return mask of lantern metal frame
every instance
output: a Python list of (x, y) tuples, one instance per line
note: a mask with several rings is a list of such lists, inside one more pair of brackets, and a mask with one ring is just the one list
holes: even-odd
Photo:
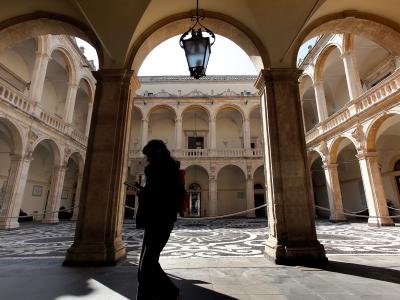
[[(190, 75), (196, 79), (206, 76), (205, 73), (208, 62), (208, 59), (206, 65), (204, 59), (207, 53), (204, 53), (203, 60), (203, 66), (191, 67), (189, 63), (188, 56), (185, 49), (184, 44), (185, 41), (193, 41), (207, 39), (207, 47), (209, 47), (209, 52), (211, 55), (211, 47), (215, 42), (215, 34), (209, 29), (202, 24), (201, 24), (200, 20), (204, 20), (205, 17), (199, 16), (199, 0), (197, 0), (196, 14), (197, 15), (191, 18), (191, 22), (195, 21), (194, 25), (189, 28), (185, 33), (183, 33), (179, 41), (180, 47), (185, 50), (185, 54), (188, 62), (189, 67)], [(203, 37), (203, 32), (209, 34), (209, 37)], [(192, 34), (190, 38), (184, 39), (190, 34)], [(213, 40), (210, 42), (210, 38)]]

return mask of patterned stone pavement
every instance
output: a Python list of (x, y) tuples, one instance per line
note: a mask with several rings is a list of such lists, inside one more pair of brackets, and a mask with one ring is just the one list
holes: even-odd
[[(225, 220), (205, 221), (198, 220), (178, 222), (162, 255), (168, 257), (186, 258), (195, 257), (211, 258), (226, 257), (262, 257), (267, 234), (266, 221), (262, 219), (229, 219)], [(328, 254), (365, 255), (400, 255), (400, 226), (376, 228), (368, 227), (366, 223), (346, 223), (334, 224), (324, 221), (317, 221), (317, 232), (319, 240), (323, 243)], [(72, 244), (75, 226), (74, 222), (62, 222), (56, 225), (36, 224), (22, 224), (19, 229), (7, 231), (0, 231), (0, 259), (22, 259), (59, 258), (64, 257), (66, 249)], [(143, 231), (137, 230), (131, 220), (124, 224), (123, 237), (127, 245), (128, 258), (134, 259), (138, 258)]]

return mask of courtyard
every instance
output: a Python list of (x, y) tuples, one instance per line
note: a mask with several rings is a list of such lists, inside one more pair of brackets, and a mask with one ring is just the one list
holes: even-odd
[[(163, 267), (182, 291), (184, 298), (192, 300), (201, 299), (338, 299), (394, 299), (400, 293), (400, 226), (375, 228), (370, 227), (364, 222), (337, 223), (333, 224), (326, 221), (317, 221), (317, 232), (319, 240), (324, 244), (330, 263), (324, 266), (311, 267), (303, 266), (277, 266), (263, 256), (263, 250), (267, 232), (266, 219), (187, 220), (179, 220), (167, 245), (162, 253), (161, 262)], [(19, 229), (0, 232), (0, 266), (3, 271), (0, 280), (1, 299), (13, 300), (18, 299), (62, 300), (81, 299), (135, 299), (137, 263), (143, 231), (136, 229), (132, 220), (124, 223), (123, 236), (127, 247), (128, 259), (115, 267), (85, 268), (65, 268), (61, 266), (66, 251), (73, 241), (75, 226), (73, 222), (62, 222), (55, 225), (22, 223)]]

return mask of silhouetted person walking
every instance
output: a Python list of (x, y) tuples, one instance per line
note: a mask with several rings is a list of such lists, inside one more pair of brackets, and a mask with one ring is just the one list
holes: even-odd
[(138, 274), (138, 279), (137, 300), (166, 299), (164, 300), (180, 299), (180, 292), (160, 266), (159, 261), (160, 254), (167, 242), (176, 220), (180, 202), (184, 196), (184, 188), (179, 175), (179, 170), (180, 164), (172, 158), (164, 142), (160, 140), (151, 140), (143, 149), (143, 154), (147, 157), (148, 165), (145, 169), (146, 183), (144, 187), (139, 187), (140, 191), (138, 192), (140, 212), (141, 225), (137, 223), (140, 227), (144, 227), (144, 235), (140, 259)]

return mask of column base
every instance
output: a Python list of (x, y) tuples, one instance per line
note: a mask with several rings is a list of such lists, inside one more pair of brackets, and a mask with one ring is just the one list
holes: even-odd
[(12, 221), (10, 222), (0, 222), (0, 229), (16, 229), (20, 227), (20, 225), (18, 221)]
[(43, 219), (41, 222), (41, 223), (46, 224), (57, 224), (59, 223), (59, 219), (58, 218), (56, 219)]
[(381, 219), (375, 218), (368, 218), (368, 226), (372, 227), (389, 226), (395, 226), (393, 219), (392, 219), (388, 217), (383, 217), (385, 218), (379, 218)]
[(271, 241), (267, 241), (265, 248), (265, 256), (279, 265), (319, 265), (324, 264), (328, 262), (323, 245), (321, 245), (318, 241), (310, 242), (304, 245), (298, 245), (288, 246), (280, 245), (276, 244), (276, 240)]
[(345, 222), (347, 221), (346, 217), (342, 214), (337, 214), (339, 215), (331, 215), (329, 219), (330, 222), (335, 223), (341, 222)]
[(113, 266), (122, 260), (126, 259), (126, 249), (124, 243), (121, 241), (116, 241), (113, 243), (108, 245), (104, 243), (76, 244), (74, 243), (68, 250), (64, 261), (62, 266)]

